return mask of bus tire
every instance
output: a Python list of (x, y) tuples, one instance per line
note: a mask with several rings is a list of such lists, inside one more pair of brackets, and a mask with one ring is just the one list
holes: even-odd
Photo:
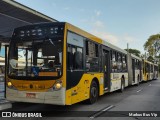
[(125, 80), (122, 76), (121, 81), (121, 87), (120, 92), (123, 92), (125, 87)]
[(90, 88), (90, 95), (88, 100), (87, 101), (88, 104), (92, 104), (96, 102), (98, 98), (99, 94), (98, 85), (96, 81), (94, 79), (91, 83)]

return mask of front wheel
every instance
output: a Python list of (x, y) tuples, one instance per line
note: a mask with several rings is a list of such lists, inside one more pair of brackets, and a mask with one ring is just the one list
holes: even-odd
[(98, 92), (98, 86), (96, 82), (96, 81), (93, 80), (90, 87), (90, 96), (88, 100), (87, 99), (87, 103), (92, 104), (96, 102), (98, 98), (99, 93)]

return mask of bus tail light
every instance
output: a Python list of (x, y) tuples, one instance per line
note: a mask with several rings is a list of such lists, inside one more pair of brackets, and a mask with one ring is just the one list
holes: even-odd
[(53, 90), (60, 90), (62, 87), (62, 82), (63, 81), (60, 80), (56, 81), (56, 82), (53, 87)]

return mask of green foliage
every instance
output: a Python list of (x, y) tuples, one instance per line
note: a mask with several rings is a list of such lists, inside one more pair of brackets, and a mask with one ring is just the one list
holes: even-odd
[[(131, 53), (139, 57), (140, 57), (141, 52), (139, 50), (135, 49), (129, 49), (129, 53)], [(128, 53), (128, 49), (124, 49), (127, 51)]]
[(159, 43), (160, 39), (160, 34), (155, 34), (157, 35), (151, 35), (145, 43), (144, 45), (144, 49), (148, 52), (150, 56), (153, 56), (157, 54), (160, 50), (159, 51), (160, 45), (160, 41)]
[(154, 62), (154, 58), (151, 56), (150, 55), (147, 59), (148, 61), (153, 62)]

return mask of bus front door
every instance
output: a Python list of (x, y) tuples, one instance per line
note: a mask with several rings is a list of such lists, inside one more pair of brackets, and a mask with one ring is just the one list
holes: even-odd
[(104, 90), (106, 91), (110, 90), (110, 56), (109, 51), (105, 50), (103, 50), (103, 64), (104, 78)]

